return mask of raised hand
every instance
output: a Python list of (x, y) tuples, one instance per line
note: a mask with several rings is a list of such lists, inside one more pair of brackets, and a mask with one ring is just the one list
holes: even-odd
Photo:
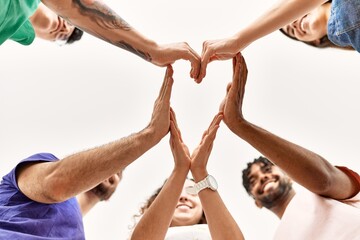
[(180, 168), (184, 168), (189, 169), (190, 167), (191, 160), (190, 159), (190, 154), (188, 148), (184, 143), (182, 139), (180, 130), (178, 127), (176, 119), (175, 113), (172, 108), (170, 111), (170, 144), (175, 164), (175, 168), (179, 167)]
[(170, 101), (171, 93), (173, 82), (173, 70), (170, 64), (167, 68), (162, 86), (160, 90), (159, 95), (155, 102), (151, 120), (148, 127), (155, 135), (157, 140), (159, 141), (168, 133), (170, 125)]
[(247, 68), (246, 63), (242, 55), (239, 52), (233, 59), (233, 79), (231, 83), (227, 87), (227, 94), (220, 107), (220, 111), (222, 111), (224, 115), (224, 121), (231, 131), (235, 132), (238, 125), (239, 125), (240, 121), (244, 120), (242, 110), (243, 99), (245, 92), (245, 87), (247, 79), (247, 75), (248, 71)]
[(196, 149), (193, 152), (191, 156), (191, 165), (190, 169), (192, 173), (192, 174), (196, 181), (200, 180), (206, 177), (207, 175), (207, 171), (206, 169), (209, 157), (211, 152), (218, 128), (220, 123), (223, 118), (223, 114), (220, 112), (214, 117), (208, 129), (204, 132), (200, 143)]

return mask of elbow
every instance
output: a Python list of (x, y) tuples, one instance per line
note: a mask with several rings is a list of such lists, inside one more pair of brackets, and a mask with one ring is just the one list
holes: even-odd
[(331, 174), (327, 173), (322, 173), (316, 176), (318, 176), (318, 177), (316, 181), (316, 184), (314, 184), (314, 187), (312, 191), (317, 194), (324, 196), (327, 196), (330, 191), (331, 191), (332, 187), (332, 181)]

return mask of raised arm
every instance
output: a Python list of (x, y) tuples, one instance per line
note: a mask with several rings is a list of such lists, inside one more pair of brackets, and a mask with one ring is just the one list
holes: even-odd
[(115, 191), (122, 177), (122, 173), (117, 173), (112, 176), (96, 186), (90, 190), (80, 194), (77, 197), (77, 198), (83, 218), (97, 203), (101, 201), (105, 201), (109, 200)]
[(279, 29), (292, 22), (298, 18), (306, 14), (316, 7), (327, 1), (328, 0), (280, 0), (271, 7), (250, 24), (242, 29), (234, 35), (225, 39), (215, 40), (208, 40), (203, 43), (203, 49), (201, 59), (201, 69), (198, 81), (200, 81), (205, 77), (206, 73), (207, 64), (212, 61), (217, 60), (224, 60), (233, 58), (236, 54), (244, 49), (253, 42)]
[(244, 59), (239, 53), (233, 60), (234, 70), (233, 81), (228, 87), (227, 95), (222, 104), (221, 109), (224, 113), (224, 121), (231, 131), (247, 142), (287, 173), (292, 179), (311, 191), (315, 193), (336, 199), (345, 199), (351, 197), (358, 191), (355, 183), (344, 173), (332, 165), (322, 157), (313, 152), (279, 137), (274, 134), (251, 123), (244, 119), (242, 111), (242, 107), (247, 77), (247, 67)]
[[(199, 192), (199, 196), (204, 210), (211, 235), (213, 240), (222, 240), (235, 239), (237, 240), (244, 239), (243, 235), (239, 227), (226, 207), (219, 194), (218, 191), (213, 191), (208, 188)], [(206, 167), (210, 155), (217, 130), (222, 119), (223, 115), (219, 112), (214, 118), (208, 129), (204, 133), (200, 144), (194, 151), (191, 157), (192, 160), (191, 165), (191, 171), (195, 181), (195, 182), (199, 182), (209, 175), (208, 174)]]
[(190, 72), (190, 76), (195, 79), (198, 75), (200, 70), (200, 56), (185, 42), (161, 45), (159, 45), (154, 41), (144, 36), (138, 32), (132, 27), (114, 11), (101, 0), (42, 0), (43, 3), (59, 15), (81, 29), (101, 39), (135, 54), (144, 59), (158, 66), (165, 66), (173, 63), (179, 59), (190, 60), (192, 68)]
[(151, 120), (148, 126), (139, 132), (111, 143), (72, 155), (56, 162), (37, 163), (28, 165), (24, 164), (18, 171), (17, 176), (18, 184), (22, 192), (31, 199), (39, 202), (48, 203), (60, 202), (66, 200), (92, 188), (112, 175), (122, 171), (126, 167), (155, 145), (168, 133), (170, 124), (170, 99), (173, 82), (173, 70), (169, 65), (158, 97), (155, 102)]
[(167, 180), (159, 194), (151, 205), (146, 211), (132, 233), (131, 240), (144, 240), (142, 239), (153, 240), (164, 239), (172, 220), (173, 215), (185, 182), (186, 177), (189, 171), (190, 163), (190, 158), (188, 150), (181, 138), (181, 134), (176, 122), (174, 111), (171, 112), (170, 134), (171, 132), (170, 142), (175, 164), (174, 168), (170, 176)]

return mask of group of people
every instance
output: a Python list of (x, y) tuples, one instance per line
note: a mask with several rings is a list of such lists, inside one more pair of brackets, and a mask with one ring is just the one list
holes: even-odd
[[(265, 207), (274, 213), (281, 220), (274, 239), (343, 239), (360, 239), (360, 176), (354, 171), (342, 166), (334, 166), (317, 154), (277, 136), (245, 119), (242, 110), (247, 78), (247, 66), (240, 52), (254, 41), (276, 30), (280, 30), (289, 37), (316, 47), (335, 47), (360, 51), (360, 2), (356, 0), (321, 1), (317, 0), (282, 0), (248, 26), (229, 38), (204, 42), (201, 56), (185, 42), (160, 45), (139, 33), (101, 1), (87, 0), (42, 0), (2, 0), (0, 11), (0, 44), (10, 39), (29, 46), (36, 36), (47, 40), (71, 43), (80, 39), (83, 31), (133, 53), (158, 66), (166, 66), (166, 73), (148, 125), (137, 132), (104, 145), (71, 155), (60, 160), (51, 153), (38, 153), (19, 162), (0, 182), (0, 239), (85, 239), (82, 217), (99, 202), (110, 198), (121, 180), (124, 169), (170, 134), (170, 146), (174, 160), (174, 169), (164, 183), (140, 210), (140, 219), (132, 229), (130, 239), (243, 239), (247, 230), (240, 227), (227, 209), (219, 194), (215, 177), (208, 173), (207, 166), (217, 132), (222, 121), (237, 136), (251, 145), (263, 155), (250, 162), (242, 174), (244, 187), (259, 208)], [(191, 61), (190, 76), (199, 84), (206, 75), (207, 64), (215, 60), (233, 59), (233, 77), (227, 88), (225, 97), (211, 123), (205, 131), (197, 148), (191, 154), (181, 136), (175, 113), (170, 104), (173, 81), (173, 70), (171, 64), (180, 59)], [(297, 193), (291, 185), (294, 180), (303, 187)]]

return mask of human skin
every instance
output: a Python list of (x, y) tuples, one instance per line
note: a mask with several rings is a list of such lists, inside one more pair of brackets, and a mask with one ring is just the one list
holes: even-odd
[(272, 6), (251, 23), (230, 37), (213, 40), (207, 40), (203, 42), (203, 47), (201, 57), (201, 69), (197, 81), (200, 82), (206, 75), (207, 64), (215, 60), (227, 60), (232, 58), (239, 52), (255, 41), (279, 29), (305, 15), (313, 9), (327, 1), (328, 0), (281, 0)]
[(272, 133), (247, 121), (243, 116), (242, 107), (247, 77), (247, 67), (244, 59), (239, 52), (233, 60), (233, 81), (228, 85), (227, 94), (220, 107), (224, 114), (224, 122), (232, 132), (251, 145), (281, 169), (293, 180), (314, 193), (327, 197), (335, 199), (347, 199), (359, 191), (355, 182), (343, 172), (329, 163), (326, 159), (315, 153), (298, 145), (279, 137)]
[[(171, 113), (171, 136), (170, 143), (174, 159), (174, 169), (159, 194), (136, 226), (130, 240), (145, 239), (149, 240), (156, 239), (164, 239), (170, 225), (180, 226), (180, 221), (174, 223), (174, 212), (179, 203), (182, 193), (185, 179), (190, 169), (196, 182), (200, 181), (207, 176), (207, 172), (206, 168), (219, 125), (223, 117), (221, 113), (216, 114), (208, 129), (204, 133), (199, 145), (190, 156), (188, 149), (181, 138), (181, 134), (176, 122), (175, 113)], [(200, 199), (202, 207), (205, 213), (211, 236), (213, 240), (226, 240), (231, 239), (242, 240), (244, 238), (240, 229), (223, 202), (218, 192), (208, 189), (204, 189), (197, 195)], [(191, 222), (190, 221), (183, 221), (181, 226), (185, 226)], [(196, 222), (197, 218), (192, 221)]]
[(118, 173), (113, 175), (109, 178), (105, 180), (93, 188), (76, 196), (83, 217), (97, 204), (101, 201), (105, 201), (109, 200), (114, 193), (116, 189), (122, 178), (122, 173)]
[(52, 41), (62, 40), (63, 41), (68, 39), (76, 27), (72, 25), (60, 17), (55, 13), (44, 5), (45, 4), (40, 3), (37, 9), (33, 15), (29, 19), (35, 31), (36, 37), (38, 37), (45, 40)]
[(327, 35), (327, 25), (329, 17), (330, 17), (331, 3), (325, 3), (318, 7), (313, 10), (312, 11), (289, 24), (288, 24), (281, 29), (288, 35), (293, 38), (295, 38), (300, 41), (309, 42), (314, 42), (314, 44), (319, 43), (321, 38)]
[(166, 44), (159, 45), (154, 41), (144, 36), (132, 27), (113, 10), (100, 0), (65, 0), (61, 1), (53, 0), (42, 0), (42, 2), (60, 16), (72, 24), (94, 36), (132, 53), (158, 66), (166, 66), (173, 63), (177, 60), (182, 59), (190, 61), (191, 65), (190, 77), (197, 79), (200, 71), (200, 56), (185, 42)]
[(46, 162), (26, 164), (21, 165), (17, 173), (17, 181), (20, 189), (26, 196), (35, 201), (45, 203), (55, 203), (64, 201), (81, 193), (91, 189), (109, 177), (123, 171), (130, 164), (155, 145), (168, 133), (170, 124), (170, 99), (173, 82), (173, 71), (171, 66), (168, 66), (166, 72), (158, 97), (155, 102), (153, 111), (150, 122), (144, 129), (138, 132), (110, 143), (71, 155), (59, 161), (53, 162)]

